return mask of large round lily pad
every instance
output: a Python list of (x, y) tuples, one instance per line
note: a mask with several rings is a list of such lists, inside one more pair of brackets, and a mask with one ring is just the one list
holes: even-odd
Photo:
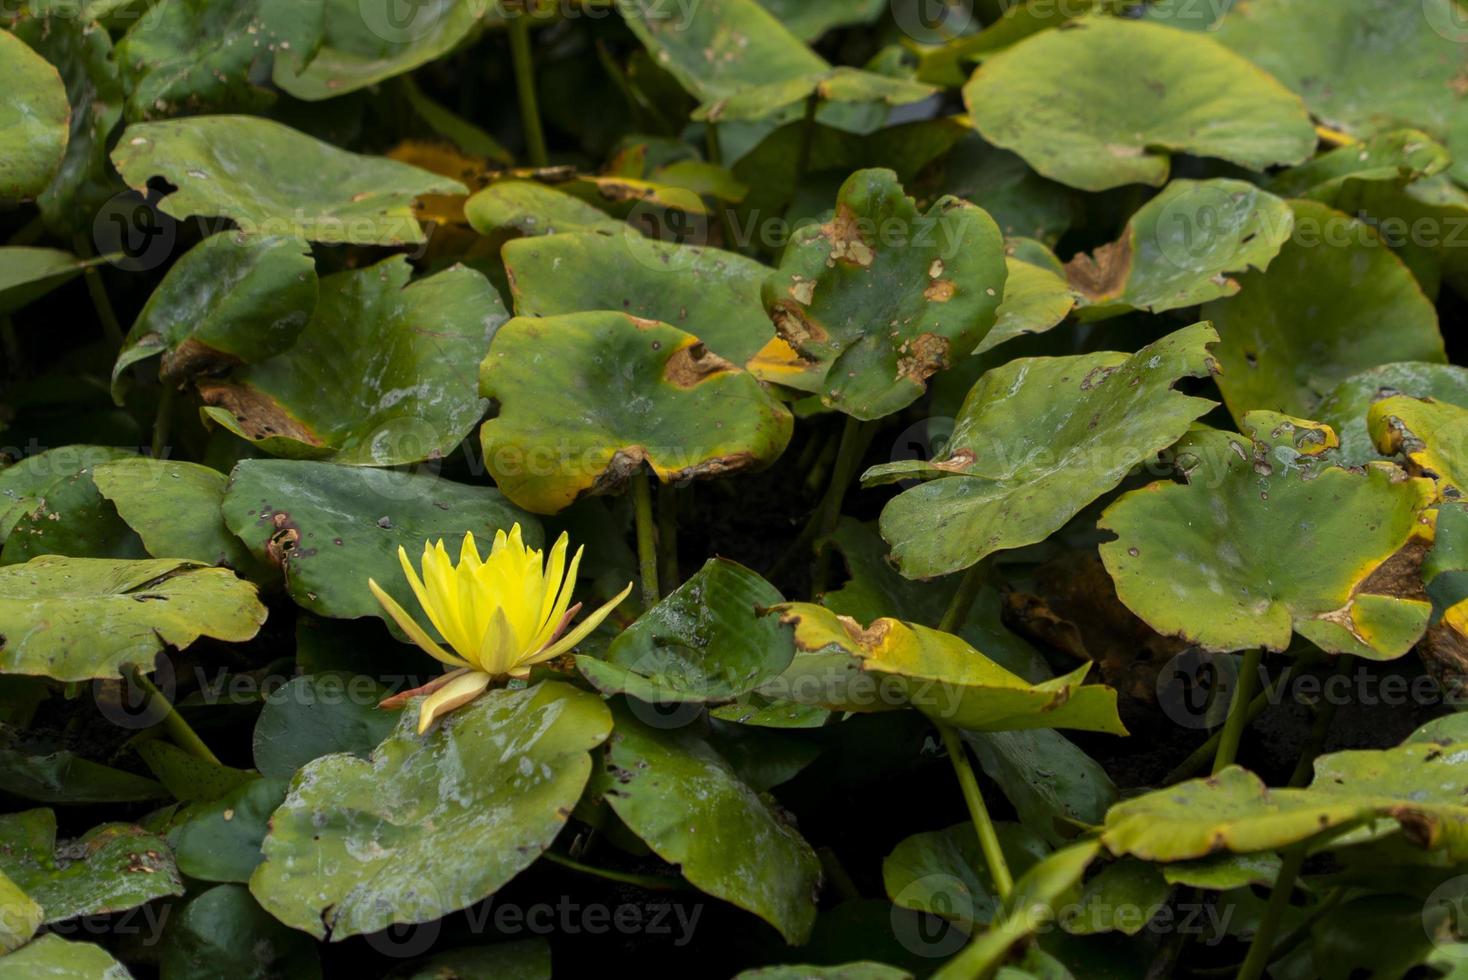
[(930, 479), (889, 502), (881, 516), (881, 529), (903, 574), (913, 578), (940, 575), (966, 568), (989, 554), (1042, 541), (1099, 496), (1117, 486), (1134, 465), (1172, 444), (1215, 403), (1172, 390), (1181, 377), (1207, 377), (1217, 370), (1208, 348), (1218, 340), (1210, 325), (1201, 322), (1171, 334), (1132, 355), (1108, 352), (1067, 357), (1017, 359), (984, 374), (965, 400), (942, 459), (884, 464), (870, 469), (862, 479), (867, 484), (910, 478)]
[(772, 399), (754, 377), (712, 352), (691, 335), (666, 324), (616, 312), (601, 311), (542, 318), (516, 317), (501, 327), (481, 368), (481, 392), (499, 401), (499, 415), (480, 427), (485, 460), (490, 473), (509, 499), (536, 513), (556, 513), (584, 494), (616, 491), (646, 463), (663, 483), (710, 477), (773, 463), (789, 440), (793, 423), (788, 411)]
[(482, 274), (460, 265), (410, 284), (411, 267), (401, 255), (361, 270), (338, 273), (321, 281), (319, 304), (293, 347), (276, 357), (237, 369), (225, 380), (197, 382), (206, 416), (272, 454), (292, 458), (327, 458), (340, 463), (386, 466), (439, 458), (453, 451), (481, 418), (487, 405), (477, 393), (476, 370), (496, 329), (507, 317), (498, 294)]
[[(1209, 37), (1144, 22), (1096, 17), (1077, 20), (1060, 29), (1043, 31), (986, 59), (963, 88), (964, 99), (978, 131), (991, 143), (1018, 153), (1039, 174), (1083, 190), (1099, 191), (1131, 183), (1162, 185), (1169, 175), (1171, 153), (1219, 158), (1253, 170), (1305, 161), (1317, 143), (1308, 114), (1300, 99), (1263, 71)], [(1118, 72), (1117, 65), (1137, 66), (1137, 70)]]
[(391, 622), (366, 584), (371, 577), (405, 608), (416, 608), (416, 601), (403, 575), (397, 552), (400, 546), (417, 555), (427, 541), (460, 541), (467, 530), (484, 542), (519, 522), (526, 545), (540, 547), (542, 536), (538, 520), (508, 504), (496, 490), (460, 484), (425, 473), (377, 470), (306, 461), (244, 460), (233, 470), (222, 507), (225, 522), (259, 560), (279, 569), (289, 593), (298, 604), (319, 615), (340, 618), (374, 617)]
[(121, 560), (44, 556), (0, 570), (0, 672), (42, 675), (64, 681), (115, 678), (123, 665), (132, 663), (151, 671), (155, 654), (170, 647), (185, 648), (201, 635), (238, 643), (253, 637), (267, 616), (252, 586), (225, 569), (204, 567), (181, 559)]
[(316, 946), (308, 936), (286, 927), (260, 908), (245, 888), (228, 883), (209, 889), (191, 899), (171, 923), (161, 947), (161, 975), (173, 980), (207, 980), (224, 975), (241, 978), (279, 978), (283, 980), (318, 980), (322, 975)]
[(0, 31), (0, 69), (7, 80), (7, 95), (0, 113), (0, 201), (14, 201), (35, 197), (44, 191), (60, 167), (68, 143), (71, 113), (65, 86), (56, 68), (9, 31)]
[(263, 847), (266, 858), (251, 877), (250, 890), (271, 914), (291, 927), (334, 941), (392, 926), (436, 919), (488, 897), (536, 860), (562, 830), (592, 771), (591, 751), (607, 738), (612, 718), (598, 697), (557, 682), (545, 682), (527, 689), (492, 691), (452, 714), (422, 737), (415, 734), (417, 711), (405, 710), (399, 727), (366, 761), (346, 754), (324, 756), (301, 769), (284, 804), (274, 813)]
[(994, 325), (1005, 286), (1006, 271), (1002, 236), (988, 213), (958, 198), (943, 196), (924, 213), (904, 193), (895, 173), (882, 168), (854, 172), (841, 186), (833, 216), (824, 224), (800, 229), (786, 248), (779, 269), (764, 284), (763, 301), (779, 335), (775, 343), (795, 353), (795, 370), (766, 373), (765, 379), (819, 394), (826, 405), (860, 419), (877, 419), (908, 406), (925, 392), (927, 379), (974, 349)]
[(1217, 326), (1221, 341), (1214, 351), (1224, 371), (1217, 381), (1230, 411), (1238, 421), (1249, 411), (1263, 409), (1308, 418), (1337, 383), (1358, 372), (1395, 361), (1443, 362), (1445, 357), (1435, 309), (1407, 268), (1370, 227), (1316, 201), (1294, 200), (1295, 232), (1266, 271), (1242, 274), (1239, 294), (1208, 303), (1201, 312)]
[(162, 211), (180, 219), (196, 215), (229, 218), (248, 234), (296, 237), (335, 244), (394, 245), (423, 242), (425, 238), (412, 210), (413, 199), (430, 194), (464, 194), (468, 190), (457, 182), (396, 161), (350, 153), (262, 117), (217, 115), (136, 124), (123, 131), (111, 158), (127, 184), (142, 193), (151, 179), (161, 176), (178, 189), (159, 202)]
[(1386, 563), (1424, 530), (1422, 512), (1435, 493), (1431, 481), (1406, 478), (1390, 464), (1370, 464), (1363, 473), (1332, 465), (1319, 453), (1335, 439), (1330, 430), (1262, 411), (1245, 417), (1245, 426), (1254, 438), (1213, 432), (1181, 451), (1197, 458), (1187, 484), (1159, 482), (1125, 495), (1105, 511), (1099, 526), (1117, 537), (1101, 545), (1101, 555), (1123, 603), (1155, 629), (1217, 652), (1259, 647), (1283, 652), (1296, 631), (1327, 651), (1387, 659), (1405, 654), (1423, 633), (1431, 609), (1411, 575), (1396, 572)]

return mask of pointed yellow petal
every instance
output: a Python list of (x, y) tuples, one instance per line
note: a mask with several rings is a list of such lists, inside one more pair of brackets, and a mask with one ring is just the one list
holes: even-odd
[(495, 676), (503, 675), (514, 665), (520, 652), (516, 644), (516, 637), (502, 607), (497, 607), (486, 631), (483, 642), (478, 652), (481, 665), (485, 671)]
[(433, 602), (423, 583), (411, 563), (404, 548), (400, 546), (398, 552), (400, 562), (407, 580), (422, 609), (435, 629), (442, 635), (447, 637), (443, 622), (434, 606)]
[(491, 681), (489, 675), (476, 671), (458, 677), (443, 686), (423, 700), (419, 707), (418, 734), (423, 734), (437, 718), (473, 700), (487, 689)]
[(577, 580), (577, 574), (585, 546), (580, 546), (576, 551), (561, 583), (559, 593), (549, 615), (546, 619), (529, 647), (530, 651), (538, 651), (551, 642), (551, 638), (570, 604)]
[(369, 578), (369, 588), (385, 610), (415, 644), (431, 656), (446, 664), (457, 667), (470, 666), (467, 662), (443, 649), (412, 619), (400, 605), (373, 580)]
[(542, 602), (537, 625), (537, 633), (547, 626), (563, 581), (569, 538), (569, 534), (563, 531), (551, 549), (549, 560), (542, 576)]
[(452, 563), (441, 539), (430, 551), (425, 552), (423, 567), (425, 587), (438, 615), (441, 631), (450, 645), (462, 655), (471, 655), (477, 644), (469, 641), (460, 614), (460, 606)]
[(466, 532), (462, 542), (459, 562), (461, 566), (466, 566), (473, 570), (482, 564), (472, 532)]
[(601, 607), (591, 613), (579, 624), (554, 643), (522, 660), (521, 664), (539, 663), (553, 658), (571, 649), (600, 625), (603, 620), (629, 595), (633, 587), (633, 583), (629, 582), (628, 586), (618, 595)]

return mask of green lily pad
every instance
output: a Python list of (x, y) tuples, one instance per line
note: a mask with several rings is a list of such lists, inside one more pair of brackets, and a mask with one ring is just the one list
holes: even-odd
[(407, 610), (417, 607), (396, 554), (400, 546), (418, 555), (426, 541), (459, 541), (467, 530), (481, 541), (492, 541), (496, 532), (520, 523), (526, 545), (539, 548), (543, 540), (538, 520), (508, 504), (496, 490), (460, 484), (425, 473), (385, 471), (323, 463), (281, 460), (244, 460), (231, 475), (222, 510), (226, 523), (259, 560), (280, 569), (287, 591), (299, 605), (319, 615), (347, 619), (369, 616), (391, 621), (366, 584), (371, 577)]
[(225, 475), (209, 467), (193, 463), (131, 456), (93, 466), (92, 478), (100, 495), (113, 503), (122, 519), (139, 535), (150, 556), (157, 558), (182, 558), (208, 565), (224, 565), (252, 576), (259, 569), (245, 546), (228, 530), (220, 513), (227, 482)]
[(1218, 336), (1206, 322), (1175, 332), (1133, 354), (1106, 352), (1059, 358), (1020, 358), (985, 373), (965, 400), (943, 458), (929, 462), (899, 462), (872, 467), (862, 478), (865, 485), (906, 478), (933, 478), (890, 501), (881, 515), (881, 529), (903, 574), (915, 578), (963, 570), (993, 552), (1041, 542), (1098, 497), (1117, 486), (1132, 467), (1175, 442), (1215, 403), (1172, 390), (1178, 378), (1208, 376), (1217, 370), (1209, 349)]
[(1137, 935), (1166, 903), (1170, 887), (1160, 870), (1152, 865), (1130, 859), (1124, 859), (1106, 867), (1098, 874), (1086, 881), (1079, 900), (1073, 906), (1068, 906), (1060, 918), (1062, 929), (1073, 935), (1088, 935), (1116, 931), (1128, 936)]
[(496, 3), (466, 3), (459, 0), (427, 0), (404, 10), (393, 0), (324, 0), (324, 28), (318, 48), (296, 45), (277, 51), (272, 76), (274, 83), (293, 97), (310, 101), (329, 99), (362, 89), (414, 69), (446, 55), (472, 33), (486, 13), (498, 11)]
[(38, 299), (83, 272), (93, 262), (81, 260), (71, 253), (51, 248), (11, 246), (0, 248), (0, 314), (8, 314)]
[(51, 932), (40, 937), (8, 955), (4, 964), (5, 971), (17, 971), (14, 975), (18, 977), (45, 977), (49, 980), (132, 980), (132, 974), (102, 947), (91, 943), (69, 941)]
[(1059, 732), (1043, 729), (1006, 732), (965, 732), (962, 737), (972, 747), (983, 771), (1000, 786), (1024, 825), (1057, 847), (1074, 836), (1077, 827), (1101, 825), (1108, 809), (1118, 799), (1118, 790), (1104, 768)]
[(1280, 196), (1307, 198), (1350, 210), (1338, 202), (1354, 188), (1356, 182), (1384, 182), (1403, 184), (1439, 173), (1448, 165), (1450, 158), (1447, 148), (1419, 130), (1404, 129), (1384, 132), (1357, 143), (1348, 144), (1321, 154), (1308, 162), (1273, 176), (1266, 185), (1271, 192)]
[(994, 325), (1005, 285), (1004, 245), (997, 227), (985, 212), (963, 200), (945, 196), (921, 213), (890, 170), (870, 169), (854, 172), (841, 186), (833, 217), (825, 224), (799, 229), (785, 250), (779, 270), (764, 283), (763, 301), (782, 343), (794, 351), (795, 370), (765, 374), (765, 379), (821, 395), (822, 403), (859, 419), (878, 419), (907, 406), (923, 394), (929, 377), (973, 350)]
[(65, 86), (57, 69), (10, 32), (0, 30), (0, 67), (10, 84), (4, 107), (0, 114), (0, 178), (0, 200), (11, 201), (34, 198), (45, 190), (60, 168), (69, 138), (71, 111)]
[(1121, 238), (1090, 253), (1078, 256), (1065, 266), (1069, 282), (1081, 296), (1080, 320), (1097, 320), (1135, 310), (1157, 313), (1192, 306), (1237, 293), (1240, 285), (1230, 274), (1266, 269), (1290, 236), (1295, 219), (1287, 202), (1244, 181), (1225, 179), (1198, 181), (1176, 179), (1132, 216)]
[(1363, 472), (1344, 469), (1311, 455), (1334, 441), (1329, 429), (1311, 430), (1297, 420), (1260, 412), (1244, 419), (1254, 438), (1217, 434), (1196, 450), (1201, 460), (1185, 484), (1159, 482), (1124, 495), (1107, 509), (1098, 525), (1117, 537), (1101, 545), (1101, 555), (1122, 602), (1155, 630), (1221, 653), (1255, 647), (1284, 652), (1296, 631), (1326, 651), (1386, 660), (1407, 653), (1426, 627), (1430, 604), (1414, 596), (1385, 563), (1423, 530), (1421, 513), (1434, 494), (1429, 480), (1407, 480), (1390, 464), (1371, 464)]
[(30, 939), (44, 922), (45, 914), (43, 909), (4, 874), (0, 872), (0, 900), (6, 913), (0, 921), (0, 955), (9, 954)]
[(157, 781), (94, 762), (65, 749), (41, 755), (10, 748), (0, 749), (0, 783), (7, 793), (35, 802), (68, 804), (133, 802), (162, 799), (169, 795)]
[(1468, 406), (1468, 367), (1426, 362), (1402, 362), (1383, 365), (1352, 376), (1340, 382), (1320, 404), (1315, 417), (1335, 428), (1340, 442), (1338, 457), (1344, 465), (1359, 465), (1380, 458), (1367, 427), (1367, 418), (1372, 404), (1379, 399), (1399, 394)]
[(279, 60), (312, 52), (322, 41), (324, 3), (295, 0), (239, 0), (229, 3), (169, 3), (138, 20), (118, 44), (116, 58), (127, 86), (127, 116), (130, 121), (221, 111), (260, 111), (276, 102), (276, 93), (258, 84)]
[(496, 329), (507, 317), (497, 293), (483, 274), (460, 265), (410, 284), (412, 269), (404, 257), (398, 256), (361, 270), (338, 273), (323, 280), (316, 310), (293, 347), (270, 360), (236, 369), (226, 380), (197, 382), (206, 416), (272, 454), (292, 458), (327, 458), (346, 464), (388, 466), (437, 459), (452, 452), (481, 419), (487, 404), (477, 394), (475, 371)]
[(376, 706), (389, 693), (369, 677), (334, 674), (313, 674), (295, 678), (266, 697), (264, 706), (256, 722), (252, 741), (255, 765), (264, 776), (286, 778), (317, 757), (334, 753), (352, 753), (365, 758), (375, 746), (390, 735), (396, 723), (395, 715)]
[(624, 709), (616, 709), (615, 730), (608, 743), (606, 799), (619, 818), (661, 858), (679, 866), (684, 877), (702, 891), (747, 910), (773, 925), (792, 945), (805, 942), (814, 924), (816, 891), (821, 876), (819, 859), (808, 843), (704, 741), (688, 731), (658, 731), (637, 720)]
[(618, 233), (561, 234), (509, 242), (502, 251), (517, 315), (541, 317), (600, 310), (618, 310), (646, 320), (658, 320), (694, 335), (718, 356), (744, 366), (775, 334), (761, 303), (760, 286), (772, 270), (760, 263), (728, 251), (649, 240), (625, 224)]
[(1182, 861), (1165, 864), (1160, 868), (1167, 883), (1215, 891), (1224, 891), (1256, 885), (1265, 887), (1272, 886), (1282, 865), (1282, 859), (1272, 851), (1241, 854), (1222, 852), (1192, 861)]
[(615, 235), (623, 234), (628, 225), (575, 196), (538, 182), (522, 180), (507, 180), (494, 183), (470, 196), (464, 205), (465, 216), (471, 226), (483, 236), (502, 229), (512, 229), (525, 236), (548, 235), (566, 232), (605, 231)]
[(707, 349), (696, 337), (666, 324), (617, 312), (603, 311), (542, 318), (516, 317), (501, 327), (481, 368), (480, 391), (500, 402), (500, 414), (480, 427), (485, 462), (498, 487), (515, 503), (537, 513), (557, 513), (584, 494), (616, 492), (646, 463), (664, 484), (716, 476), (767, 465), (779, 456), (791, 436), (793, 421), (788, 411), (769, 396), (755, 378)]
[(53, 923), (85, 915), (101, 915), (131, 909), (163, 896), (184, 894), (183, 883), (165, 840), (129, 824), (111, 823), (98, 826), (75, 840), (57, 846), (55, 813), (48, 809), (37, 809), (0, 816), (0, 871), (43, 909), (46, 922)]
[(741, 971), (734, 980), (912, 980), (914, 975), (907, 970), (872, 961), (859, 961), (837, 965), (818, 965), (806, 964), (773, 966)]
[(591, 750), (603, 743), (611, 729), (611, 715), (597, 696), (548, 680), (526, 690), (495, 690), (453, 713), (423, 736), (415, 735), (417, 710), (404, 711), (399, 727), (366, 761), (347, 754), (329, 755), (310, 763), (297, 774), (285, 803), (275, 813), (263, 847), (266, 858), (251, 877), (250, 890), (265, 909), (288, 926), (331, 940), (378, 931), (392, 924), (431, 921), (488, 897), (536, 860), (562, 830), (592, 771)]
[(1449, 858), (1460, 862), (1468, 851), (1468, 809), (1461, 800), (1468, 746), (1410, 742), (1392, 749), (1344, 751), (1317, 757), (1313, 782), (1305, 789), (1269, 789), (1256, 776), (1234, 765), (1208, 779), (1196, 779), (1117, 804), (1108, 814), (1103, 840), (1110, 851), (1153, 861), (1191, 860), (1224, 851), (1241, 853), (1276, 850), (1330, 831), (1377, 818), (1391, 818), (1400, 824), (1407, 839), (1423, 848), (1444, 850)]
[(212, 802), (242, 786), (259, 780), (258, 774), (251, 771), (233, 768), (220, 763), (206, 760), (163, 739), (151, 739), (138, 745), (136, 751), (151, 771), (178, 801), (186, 803)]
[(483, 946), (462, 947), (437, 953), (417, 965), (392, 972), (389, 980), (552, 980), (551, 947), (547, 939), (537, 937)]
[(417, 244), (426, 241), (412, 210), (413, 199), (428, 194), (467, 194), (462, 184), (397, 161), (349, 153), (273, 121), (259, 117), (223, 115), (197, 117), (131, 125), (121, 136), (111, 158), (127, 184), (143, 193), (150, 179), (161, 176), (178, 189), (158, 202), (161, 211), (180, 219), (196, 215), (231, 219), (247, 234), (258, 236), (293, 236), (316, 242), (367, 245)]
[(1284, 0), (1253, 0), (1224, 17), (1217, 33), (1218, 41), (1253, 61), (1299, 95), (1319, 119), (1360, 138), (1408, 124), (1424, 130), (1447, 144), (1454, 161), (1452, 173), (1460, 181), (1468, 178), (1468, 124), (1462, 111), (1462, 93), (1456, 88), (1468, 63), (1464, 47), (1463, 16), (1458, 0), (1425, 0), (1406, 18), (1391, 0), (1345, 0), (1311, 12)]
[(701, 106), (692, 113), (693, 120), (712, 122), (749, 122), (761, 120), (808, 101), (846, 103), (884, 103), (889, 106), (901, 106), (924, 100), (939, 92), (937, 88), (923, 83), (843, 66), (742, 88), (734, 94), (720, 97)]
[(158, 373), (165, 382), (175, 384), (234, 365), (253, 363), (280, 354), (294, 344), (317, 304), (318, 283), (310, 248), (302, 239), (287, 237), (252, 237), (223, 232), (207, 238), (180, 257), (148, 299), (119, 354), (112, 373), (113, 399), (122, 405), (122, 374), (133, 364), (158, 354), (164, 355)]
[(887, 7), (885, 0), (760, 0), (760, 5), (770, 11), (801, 41), (813, 42), (834, 28), (872, 23)]
[(1064, 275), (1064, 270), (1043, 245), (1030, 239), (1011, 239), (1006, 241), (1006, 275), (1002, 301), (997, 311), (995, 325), (973, 351), (976, 356), (1019, 336), (1042, 333), (1060, 324), (1077, 304), (1078, 297)]
[(279, 923), (260, 907), (243, 886), (225, 884), (210, 889), (191, 899), (170, 925), (160, 951), (162, 975), (171, 980), (206, 980), (224, 975), (245, 980), (318, 980), (322, 975), (317, 948), (310, 938)]
[(268, 830), (270, 816), (286, 797), (288, 786), (287, 778), (251, 779), (214, 800), (196, 803), (180, 813), (168, 834), (179, 869), (191, 878), (214, 882), (247, 882), (262, 859), (261, 844)]
[(113, 505), (102, 496), (92, 477), (96, 467), (108, 461), (133, 459), (133, 453), (111, 447), (77, 445), (60, 447), (31, 456), (0, 473), (0, 527), (4, 540), (0, 563), (13, 565), (48, 553), (78, 557), (143, 558), (148, 556), (140, 537), (121, 519)]
[(998, 665), (957, 636), (919, 625), (888, 618), (878, 619), (867, 627), (812, 603), (786, 603), (771, 609), (783, 625), (793, 626), (797, 654), (786, 674), (761, 687), (762, 693), (779, 692), (790, 700), (821, 705), (836, 710), (869, 711), (910, 704), (940, 722), (973, 731), (1004, 731), (1035, 728), (1069, 728), (1125, 734), (1116, 712), (1116, 692), (1102, 685), (1082, 685), (1090, 664), (1061, 677), (1034, 684)]
[(133, 663), (151, 671), (155, 654), (171, 647), (184, 649), (201, 635), (240, 643), (253, 637), (267, 616), (252, 586), (224, 570), (177, 559), (121, 560), (44, 556), (0, 570), (0, 672), (44, 675), (63, 682), (115, 678), (123, 665)]
[(1207, 304), (1201, 313), (1216, 325), (1222, 342), (1214, 349), (1224, 373), (1216, 380), (1231, 413), (1238, 421), (1250, 410), (1265, 409), (1306, 418), (1312, 418), (1322, 399), (1341, 381), (1366, 369), (1396, 361), (1444, 362), (1445, 358), (1435, 310), (1407, 268), (1368, 226), (1317, 202), (1298, 200), (1290, 202), (1295, 215), (1295, 232), (1266, 271), (1241, 275), (1239, 294)]
[(605, 694), (629, 694), (648, 703), (729, 701), (747, 693), (783, 671), (795, 652), (791, 634), (772, 619), (758, 615), (762, 609), (784, 601), (779, 592), (757, 574), (727, 559), (714, 558), (679, 587), (612, 640), (604, 659), (583, 655), (576, 658), (579, 671)]
[[(1138, 21), (1097, 17), (1074, 20), (1062, 30), (1045, 30), (987, 58), (963, 88), (964, 99), (978, 131), (991, 143), (1016, 152), (1039, 174), (1081, 190), (1098, 191), (1133, 183), (1165, 184), (1174, 152), (1222, 159), (1256, 171), (1278, 164), (1298, 164), (1311, 156), (1317, 140), (1304, 104), (1265, 72), (1207, 36)], [(1117, 74), (1117, 64), (1145, 64), (1147, 70)]]
[[(918, 833), (903, 839), (881, 862), (884, 888), (895, 906), (931, 914), (967, 926), (992, 922), (1003, 904), (990, 877), (973, 823), (966, 821), (938, 831)], [(1021, 824), (1000, 822), (994, 828), (1010, 872), (1020, 876), (1047, 855), (1051, 848)]]
[(1374, 403), (1369, 414), (1369, 429), (1378, 448), (1389, 455), (1404, 454), (1414, 471), (1437, 482), (1439, 496), (1450, 500), (1461, 499), (1468, 494), (1468, 409), (1446, 402), (1407, 396), (1393, 396)]

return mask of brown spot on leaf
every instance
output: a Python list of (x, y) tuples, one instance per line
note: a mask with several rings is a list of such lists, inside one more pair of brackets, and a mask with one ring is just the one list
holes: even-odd
[(923, 385), (927, 378), (949, 366), (948, 356), (950, 347), (949, 339), (930, 333), (921, 333), (914, 339), (899, 347), (898, 374)]
[(212, 383), (198, 384), (199, 395), (206, 405), (223, 408), (232, 414), (241, 428), (250, 438), (258, 440), (274, 436), (286, 437), (312, 446), (325, 446), (324, 442), (305, 425), (284, 411), (275, 400), (248, 385), (224, 382)]
[(782, 300), (777, 302), (771, 316), (776, 331), (783, 340), (798, 352), (802, 350), (805, 344), (813, 341), (818, 343), (826, 341), (829, 335), (819, 323), (807, 317), (800, 305), (792, 301)]
[(924, 298), (931, 302), (945, 303), (956, 293), (956, 286), (952, 280), (942, 279), (935, 279), (928, 284), (924, 291)]
[(710, 351), (701, 343), (694, 343), (672, 353), (664, 367), (664, 377), (674, 385), (683, 389), (690, 389), (715, 375), (735, 370), (734, 364)]
[(1065, 273), (1069, 285), (1092, 303), (1114, 298), (1121, 294), (1129, 275), (1133, 259), (1130, 234), (1125, 234), (1117, 241), (1103, 245), (1090, 254), (1078, 254), (1065, 265)]
[(179, 384), (200, 375), (216, 374), (243, 363), (238, 357), (212, 348), (193, 338), (188, 338), (176, 348), (163, 354), (159, 367), (160, 378), (166, 383)]
[(831, 261), (843, 261), (863, 267), (870, 267), (874, 258), (874, 251), (862, 236), (857, 217), (847, 204), (839, 204), (831, 221), (821, 227), (821, 232), (831, 245)]

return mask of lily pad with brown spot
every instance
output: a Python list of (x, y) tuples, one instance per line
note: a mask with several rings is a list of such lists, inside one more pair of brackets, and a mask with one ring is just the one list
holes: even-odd
[(890, 170), (870, 169), (854, 172), (840, 188), (833, 217), (824, 224), (800, 229), (785, 250), (779, 270), (764, 283), (763, 300), (778, 334), (774, 344), (798, 357), (795, 371), (762, 371), (757, 360), (751, 367), (769, 380), (820, 395), (823, 404), (861, 420), (879, 419), (905, 407), (924, 394), (928, 378), (974, 350), (995, 324), (1006, 277), (1003, 239), (986, 212), (960, 199), (944, 196), (922, 213)]
[(1117, 486), (1133, 466), (1176, 442), (1215, 403), (1176, 391), (1173, 386), (1183, 377), (1207, 377), (1217, 370), (1209, 350), (1218, 337), (1209, 324), (1199, 323), (1175, 332), (1133, 354), (1106, 352), (1066, 357), (1019, 358), (984, 374), (965, 400), (941, 459), (875, 465), (862, 477), (865, 486), (912, 478), (930, 481), (904, 492), (885, 507), (879, 526), (903, 575), (918, 579), (958, 571), (995, 552), (1041, 542), (1098, 497)]
[(95, 468), (108, 462), (136, 459), (135, 454), (115, 447), (79, 445), (60, 446), (25, 458), (0, 472), (0, 564), (8, 565), (49, 554), (102, 558), (145, 558), (148, 554), (143, 541), (119, 515), (114, 505), (102, 495), (94, 479)]
[(497, 293), (483, 274), (459, 265), (410, 284), (411, 266), (401, 255), (363, 269), (339, 273), (322, 280), (317, 308), (292, 348), (273, 358), (236, 369), (226, 379), (198, 381), (204, 415), (274, 456), (328, 460), (353, 465), (388, 466), (441, 458), (457, 447), (483, 415), (486, 404), (477, 394), (475, 370), (498, 326), (508, 317)]
[(663, 483), (709, 478), (768, 465), (779, 456), (791, 436), (792, 417), (751, 375), (709, 350), (695, 337), (670, 325), (616, 312), (601, 311), (539, 318), (517, 316), (502, 327), (481, 367), (481, 392), (500, 403), (499, 415), (480, 427), (486, 464), (498, 487), (516, 504), (536, 513), (557, 513), (583, 495), (616, 492), (646, 464)]
[(1395, 362), (1362, 372), (1344, 380), (1322, 401), (1316, 417), (1336, 430), (1340, 440), (1340, 459), (1344, 465), (1361, 465), (1380, 456), (1368, 430), (1368, 415), (1373, 402), (1396, 395), (1408, 395), (1468, 407), (1468, 367), (1427, 362)]
[[(1262, 70), (1207, 36), (1145, 22), (1106, 17), (1073, 20), (1062, 29), (1045, 30), (987, 58), (963, 88), (964, 99), (978, 131), (991, 143), (1019, 154), (1038, 174), (1082, 190), (1100, 191), (1136, 182), (1158, 186), (1166, 182), (1173, 153), (1218, 158), (1259, 172), (1272, 165), (1301, 163), (1312, 155), (1317, 141), (1308, 115), (1299, 98)], [(1119, 64), (1146, 66), (1140, 70), (1117, 73)]]
[(1431, 480), (1409, 479), (1391, 464), (1373, 463), (1360, 472), (1335, 466), (1326, 449), (1335, 435), (1326, 427), (1260, 411), (1244, 418), (1251, 437), (1206, 431), (1178, 449), (1196, 460), (1185, 484), (1159, 482), (1124, 495), (1107, 509), (1098, 525), (1117, 537), (1101, 545), (1101, 555), (1123, 603), (1156, 630), (1219, 653), (1258, 647), (1273, 651), (1286, 650), (1295, 631), (1326, 651), (1387, 660), (1407, 653), (1426, 628), (1431, 607), (1413, 569), (1397, 567), (1427, 535), (1423, 512), (1435, 495)]
[(1387, 455), (1403, 454), (1414, 473), (1435, 480), (1440, 498), (1447, 500), (1459, 500), (1468, 494), (1468, 408), (1428, 398), (1393, 396), (1374, 403), (1370, 410), (1368, 423), (1373, 439), (1380, 450)]

